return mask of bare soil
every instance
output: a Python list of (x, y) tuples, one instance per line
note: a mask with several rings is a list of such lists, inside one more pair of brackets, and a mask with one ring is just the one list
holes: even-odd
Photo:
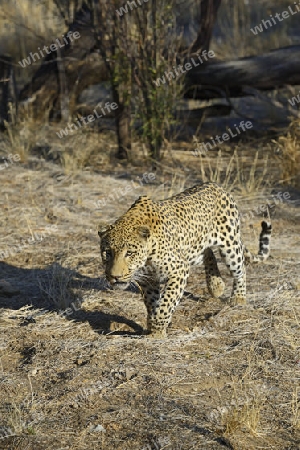
[[(13, 450), (99, 450), (180, 450), (264, 449), (295, 450), (300, 448), (299, 350), (300, 290), (300, 211), (295, 201), (274, 201), (271, 187), (248, 192), (236, 189), (234, 195), (245, 218), (242, 223), (244, 240), (252, 251), (257, 250), (261, 216), (256, 210), (260, 206), (273, 201), (272, 215), (273, 231), (271, 256), (265, 264), (247, 268), (248, 289), (246, 306), (229, 307), (227, 302), (233, 281), (222, 263), (220, 268), (226, 282), (226, 292), (220, 300), (209, 298), (202, 266), (192, 270), (184, 297), (177, 309), (165, 340), (152, 340), (140, 334), (146, 323), (146, 310), (138, 292), (109, 291), (103, 278), (103, 269), (100, 262), (97, 229), (99, 222), (112, 222), (125, 211), (138, 196), (146, 194), (159, 199), (202, 180), (194, 160), (185, 161), (180, 176), (174, 175), (177, 169), (157, 170), (154, 182), (141, 184), (137, 178), (151, 171), (147, 168), (116, 166), (111, 174), (86, 170), (66, 176), (58, 165), (33, 157), (26, 164), (13, 163), (1, 171), (0, 298), (0, 449)], [(282, 193), (290, 189), (281, 187)]]

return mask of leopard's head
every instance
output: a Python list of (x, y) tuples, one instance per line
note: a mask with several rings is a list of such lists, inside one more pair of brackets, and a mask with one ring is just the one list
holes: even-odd
[(106, 278), (113, 288), (125, 289), (139, 268), (143, 267), (146, 263), (149, 252), (149, 245), (150, 229), (149, 225), (126, 223), (126, 220), (121, 220), (110, 226), (99, 229), (98, 233), (101, 241), (100, 246), (101, 255), (105, 270)]

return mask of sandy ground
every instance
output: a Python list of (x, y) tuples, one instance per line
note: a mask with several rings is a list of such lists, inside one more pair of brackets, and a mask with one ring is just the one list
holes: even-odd
[(15, 450), (66, 449), (167, 450), (191, 449), (220, 450), (225, 448), (239, 450), (266, 449), (295, 450), (300, 448), (299, 350), (300, 246), (300, 211), (293, 192), (287, 201), (275, 200), (273, 188), (247, 194), (237, 190), (235, 196), (244, 218), (242, 224), (244, 239), (251, 250), (256, 251), (264, 204), (274, 202), (271, 210), (273, 229), (271, 257), (264, 265), (248, 267), (248, 302), (246, 306), (230, 307), (226, 303), (233, 283), (224, 265), (219, 264), (226, 283), (226, 292), (220, 300), (211, 299), (206, 290), (203, 268), (193, 269), (183, 300), (176, 311), (166, 340), (152, 340), (140, 335), (146, 324), (146, 310), (138, 292), (112, 292), (105, 287), (99, 255), (98, 222), (111, 222), (124, 212), (139, 195), (147, 194), (159, 198), (177, 192), (202, 179), (193, 175), (184, 182), (158, 173), (151, 182), (141, 184), (142, 176), (150, 170), (138, 168), (130, 172), (121, 167), (106, 175), (86, 170), (74, 175), (65, 175), (58, 165), (32, 157), (27, 165), (13, 163), (1, 171), (0, 300), (0, 449)]

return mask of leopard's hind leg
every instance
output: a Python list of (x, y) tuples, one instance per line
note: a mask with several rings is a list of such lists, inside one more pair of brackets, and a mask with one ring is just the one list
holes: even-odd
[(219, 271), (216, 258), (213, 252), (209, 247), (204, 252), (204, 259), (203, 259), (205, 267), (206, 279), (208, 290), (211, 296), (215, 298), (219, 298), (223, 294), (225, 287), (224, 282)]

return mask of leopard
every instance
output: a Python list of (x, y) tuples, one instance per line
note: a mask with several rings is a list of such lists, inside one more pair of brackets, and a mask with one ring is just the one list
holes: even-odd
[(196, 185), (166, 199), (155, 201), (147, 196), (140, 196), (125, 213), (112, 224), (99, 226), (98, 233), (100, 240), (100, 251), (107, 281), (111, 289), (126, 289), (132, 282), (140, 289), (147, 312), (147, 329), (144, 334), (160, 339), (167, 337), (167, 329), (171, 321), (172, 316), (184, 293), (191, 267), (195, 265), (204, 264), (206, 281), (209, 294), (216, 299), (224, 294), (225, 285), (219, 270), (215, 253), (217, 248), (233, 278), (232, 294), (228, 302), (230, 306), (246, 304), (246, 264), (264, 262), (270, 254), (271, 222), (262, 221), (259, 239), (259, 249), (257, 254), (250, 253), (242, 241), (240, 225), (240, 214), (236, 203), (231, 194), (218, 184), (211, 182)]

